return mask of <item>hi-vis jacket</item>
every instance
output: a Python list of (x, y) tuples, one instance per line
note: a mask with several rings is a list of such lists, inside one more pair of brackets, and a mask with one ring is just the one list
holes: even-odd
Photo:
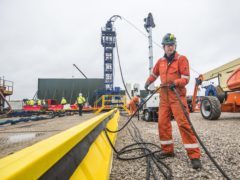
[(84, 104), (85, 102), (85, 98), (83, 96), (79, 96), (77, 99), (77, 103), (80, 104)]

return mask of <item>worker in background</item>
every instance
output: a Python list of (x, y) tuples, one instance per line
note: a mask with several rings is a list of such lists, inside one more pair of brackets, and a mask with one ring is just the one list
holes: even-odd
[(44, 98), (42, 101), (42, 105), (46, 105), (46, 102)]
[(29, 105), (29, 100), (27, 99), (23, 99), (23, 103), (26, 105)]
[(140, 102), (139, 96), (140, 97), (138, 94), (137, 96), (135, 96), (131, 99), (129, 103), (130, 115), (133, 115), (137, 110), (138, 105)]
[(67, 102), (65, 98), (66, 97), (62, 97), (61, 101), (61, 105), (63, 105), (67, 104)]
[(42, 105), (42, 102), (39, 98), (37, 101), (37, 105), (40, 106)]
[[(201, 168), (200, 153), (199, 145), (195, 136), (184, 114), (176, 95), (173, 91), (175, 87), (177, 91), (180, 95), (180, 98), (186, 108), (187, 108), (186, 93), (186, 89), (185, 87), (188, 83), (190, 78), (189, 65), (188, 60), (185, 56), (181, 55), (176, 52), (176, 39), (173, 34), (168, 33), (164, 37), (162, 41), (163, 48), (165, 53), (163, 57), (159, 59), (155, 65), (151, 74), (147, 80), (145, 84), (145, 89), (148, 90), (149, 85), (156, 80), (159, 75), (160, 77), (162, 87), (160, 91), (160, 104), (159, 109), (158, 124), (160, 140), (161, 145), (163, 152), (159, 156), (159, 158), (172, 157), (174, 156), (174, 148), (172, 134), (171, 116), (171, 111), (178, 125), (184, 146), (191, 161), (192, 167), (193, 169), (197, 169)], [(164, 85), (168, 85), (164, 87)]]
[(82, 95), (82, 93), (79, 93), (79, 96), (77, 98), (77, 102), (79, 109), (79, 116), (82, 116), (82, 111), (84, 104), (86, 101), (85, 99)]
[(28, 103), (30, 106), (34, 106), (35, 102), (32, 98), (31, 101), (30, 99)]

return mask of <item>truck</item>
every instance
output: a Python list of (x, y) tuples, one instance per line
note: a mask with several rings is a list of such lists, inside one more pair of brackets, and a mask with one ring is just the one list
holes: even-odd
[[(160, 101), (159, 97), (159, 93), (157, 93), (153, 95), (146, 103), (145, 105), (144, 103), (143, 110), (143, 115), (142, 119), (146, 121), (153, 121), (157, 122), (158, 120), (158, 110)], [(149, 94), (145, 99), (145, 100), (148, 99), (151, 94)]]

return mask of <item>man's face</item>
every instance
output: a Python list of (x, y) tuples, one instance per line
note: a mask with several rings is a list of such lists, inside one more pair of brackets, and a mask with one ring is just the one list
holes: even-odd
[(168, 56), (169, 56), (174, 53), (175, 49), (176, 49), (176, 45), (174, 44), (172, 45), (166, 45), (164, 46), (164, 50), (167, 55)]

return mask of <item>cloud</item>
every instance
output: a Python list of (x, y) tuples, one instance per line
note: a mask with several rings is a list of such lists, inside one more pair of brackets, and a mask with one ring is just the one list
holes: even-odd
[[(239, 57), (240, 26), (238, 22), (240, 17), (238, 8), (240, 4), (238, 1), (197, 0), (195, 1), (188, 0), (184, 1), (173, 0), (169, 1), (153, 0), (147, 1), (126, 0), (120, 1), (104, 0), (100, 1), (54, 0), (33, 1), (31, 0), (13, 1), (2, 0), (0, 3), (0, 22), (1, 26), (0, 33), (0, 75), (4, 75), (6, 79), (13, 80), (15, 84), (13, 99), (19, 99), (27, 97), (32, 97), (37, 88), (37, 78), (61, 78), (81, 77), (81, 74), (71, 65), (75, 62), (88, 77), (96, 78), (103, 77), (103, 49), (100, 42), (101, 29), (112, 15), (118, 14), (124, 17), (133, 23), (144, 32), (143, 23), (143, 18), (147, 16), (148, 12), (152, 12), (156, 26), (153, 30), (153, 39), (160, 44), (164, 33), (171, 32), (177, 36), (178, 45), (177, 50), (188, 57), (192, 68), (200, 73), (206, 72), (229, 61)], [(132, 83), (139, 83), (142, 87), (148, 75), (148, 40), (132, 27), (125, 20), (117, 20), (115, 26), (117, 30), (117, 34), (120, 56), (124, 72), (125, 81)], [(115, 54), (115, 85), (122, 87), (119, 71)], [(154, 62), (163, 55), (162, 49), (154, 45)], [(193, 90), (194, 77), (199, 75), (191, 70), (191, 82), (188, 88), (190, 93)]]

